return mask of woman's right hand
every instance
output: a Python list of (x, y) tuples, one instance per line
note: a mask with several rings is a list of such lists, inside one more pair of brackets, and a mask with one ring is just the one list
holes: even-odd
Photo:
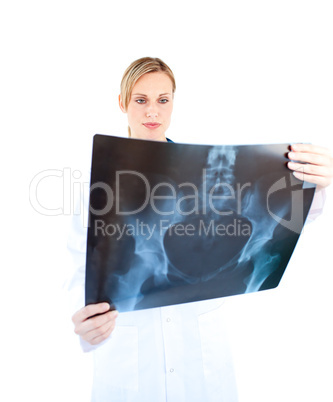
[(110, 305), (107, 303), (99, 303), (85, 306), (74, 314), (72, 318), (75, 327), (74, 332), (80, 336), (84, 340), (92, 345), (96, 345), (108, 338), (112, 332), (114, 330), (118, 313), (116, 310), (110, 311)]

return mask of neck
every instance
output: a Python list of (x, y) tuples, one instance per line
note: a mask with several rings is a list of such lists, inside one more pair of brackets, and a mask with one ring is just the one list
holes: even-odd
[(157, 137), (151, 136), (141, 136), (134, 134), (136, 133), (131, 132), (131, 136), (129, 137), (134, 138), (148, 140), (152, 140), (156, 141), (167, 142), (167, 140), (165, 134), (163, 134)]

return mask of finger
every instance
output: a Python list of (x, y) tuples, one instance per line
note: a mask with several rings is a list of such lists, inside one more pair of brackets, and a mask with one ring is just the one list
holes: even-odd
[(118, 312), (114, 310), (95, 317), (93, 318), (88, 319), (77, 325), (75, 329), (75, 333), (81, 336), (84, 336), (90, 332), (96, 330), (103, 327), (106, 324), (108, 324), (116, 319), (118, 315)]
[(330, 182), (331, 180), (325, 177), (321, 176), (312, 175), (301, 173), (303, 172), (298, 172), (294, 171), (293, 174), (297, 179), (318, 185), (322, 187), (326, 187)]
[(98, 333), (98, 331), (92, 332), (88, 335), (91, 335), (91, 337), (89, 341), (88, 342), (92, 345), (96, 345), (103, 341), (109, 337), (113, 331), (115, 327), (116, 323), (114, 320), (109, 326), (106, 326), (102, 328)]
[(287, 157), (293, 161), (308, 163), (323, 166), (331, 166), (332, 162), (331, 158), (329, 157), (330, 156), (311, 153), (293, 152), (289, 152)]
[(330, 170), (325, 166), (320, 166), (312, 164), (305, 164), (293, 162), (288, 162), (288, 168), (292, 170), (296, 171), (300, 173), (319, 176), (327, 177), (330, 176)]
[(331, 156), (332, 153), (331, 152), (328, 148), (315, 145), (311, 144), (306, 144), (298, 143), (300, 144), (295, 144), (291, 145), (291, 147), (292, 151), (299, 152), (310, 153), (314, 154), (318, 154), (322, 155)]
[(94, 304), (88, 305), (84, 307), (74, 314), (72, 318), (73, 323), (76, 324), (82, 322), (90, 317), (95, 315), (98, 314), (102, 314), (110, 310), (110, 305), (107, 303), (97, 303), (99, 304)]
[(107, 322), (103, 325), (90, 331), (83, 335), (81, 335), (81, 338), (91, 343), (95, 340), (97, 344), (98, 343), (97, 339), (99, 338), (99, 342), (100, 340), (101, 342), (102, 338), (106, 338), (113, 330), (115, 327), (116, 323), (115, 319), (111, 321)]

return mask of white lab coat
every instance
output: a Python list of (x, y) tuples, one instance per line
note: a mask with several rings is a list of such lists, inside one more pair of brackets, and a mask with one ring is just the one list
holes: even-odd
[[(236, 383), (225, 323), (224, 310), (225, 298), (124, 313), (118, 315), (116, 328), (107, 340), (96, 346), (92, 346), (81, 340), (83, 351), (94, 353), (94, 375), (92, 393), (92, 402), (196, 402), (234, 402), (238, 400)], [(75, 273), (68, 283), (68, 287), (73, 303), (73, 313), (84, 305), (85, 259), (87, 230), (83, 223), (88, 221), (80, 215), (74, 215), (72, 230), (69, 237), (68, 246), (74, 260)], [(323, 191), (316, 195), (309, 217), (310, 221), (321, 213), (324, 202)], [(83, 211), (87, 213), (88, 206), (86, 201)]]

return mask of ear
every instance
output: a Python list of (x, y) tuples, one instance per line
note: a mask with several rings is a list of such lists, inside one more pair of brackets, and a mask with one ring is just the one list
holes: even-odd
[(123, 113), (126, 113), (126, 111), (123, 104), (122, 99), (120, 93), (118, 97), (119, 105), (119, 106)]

